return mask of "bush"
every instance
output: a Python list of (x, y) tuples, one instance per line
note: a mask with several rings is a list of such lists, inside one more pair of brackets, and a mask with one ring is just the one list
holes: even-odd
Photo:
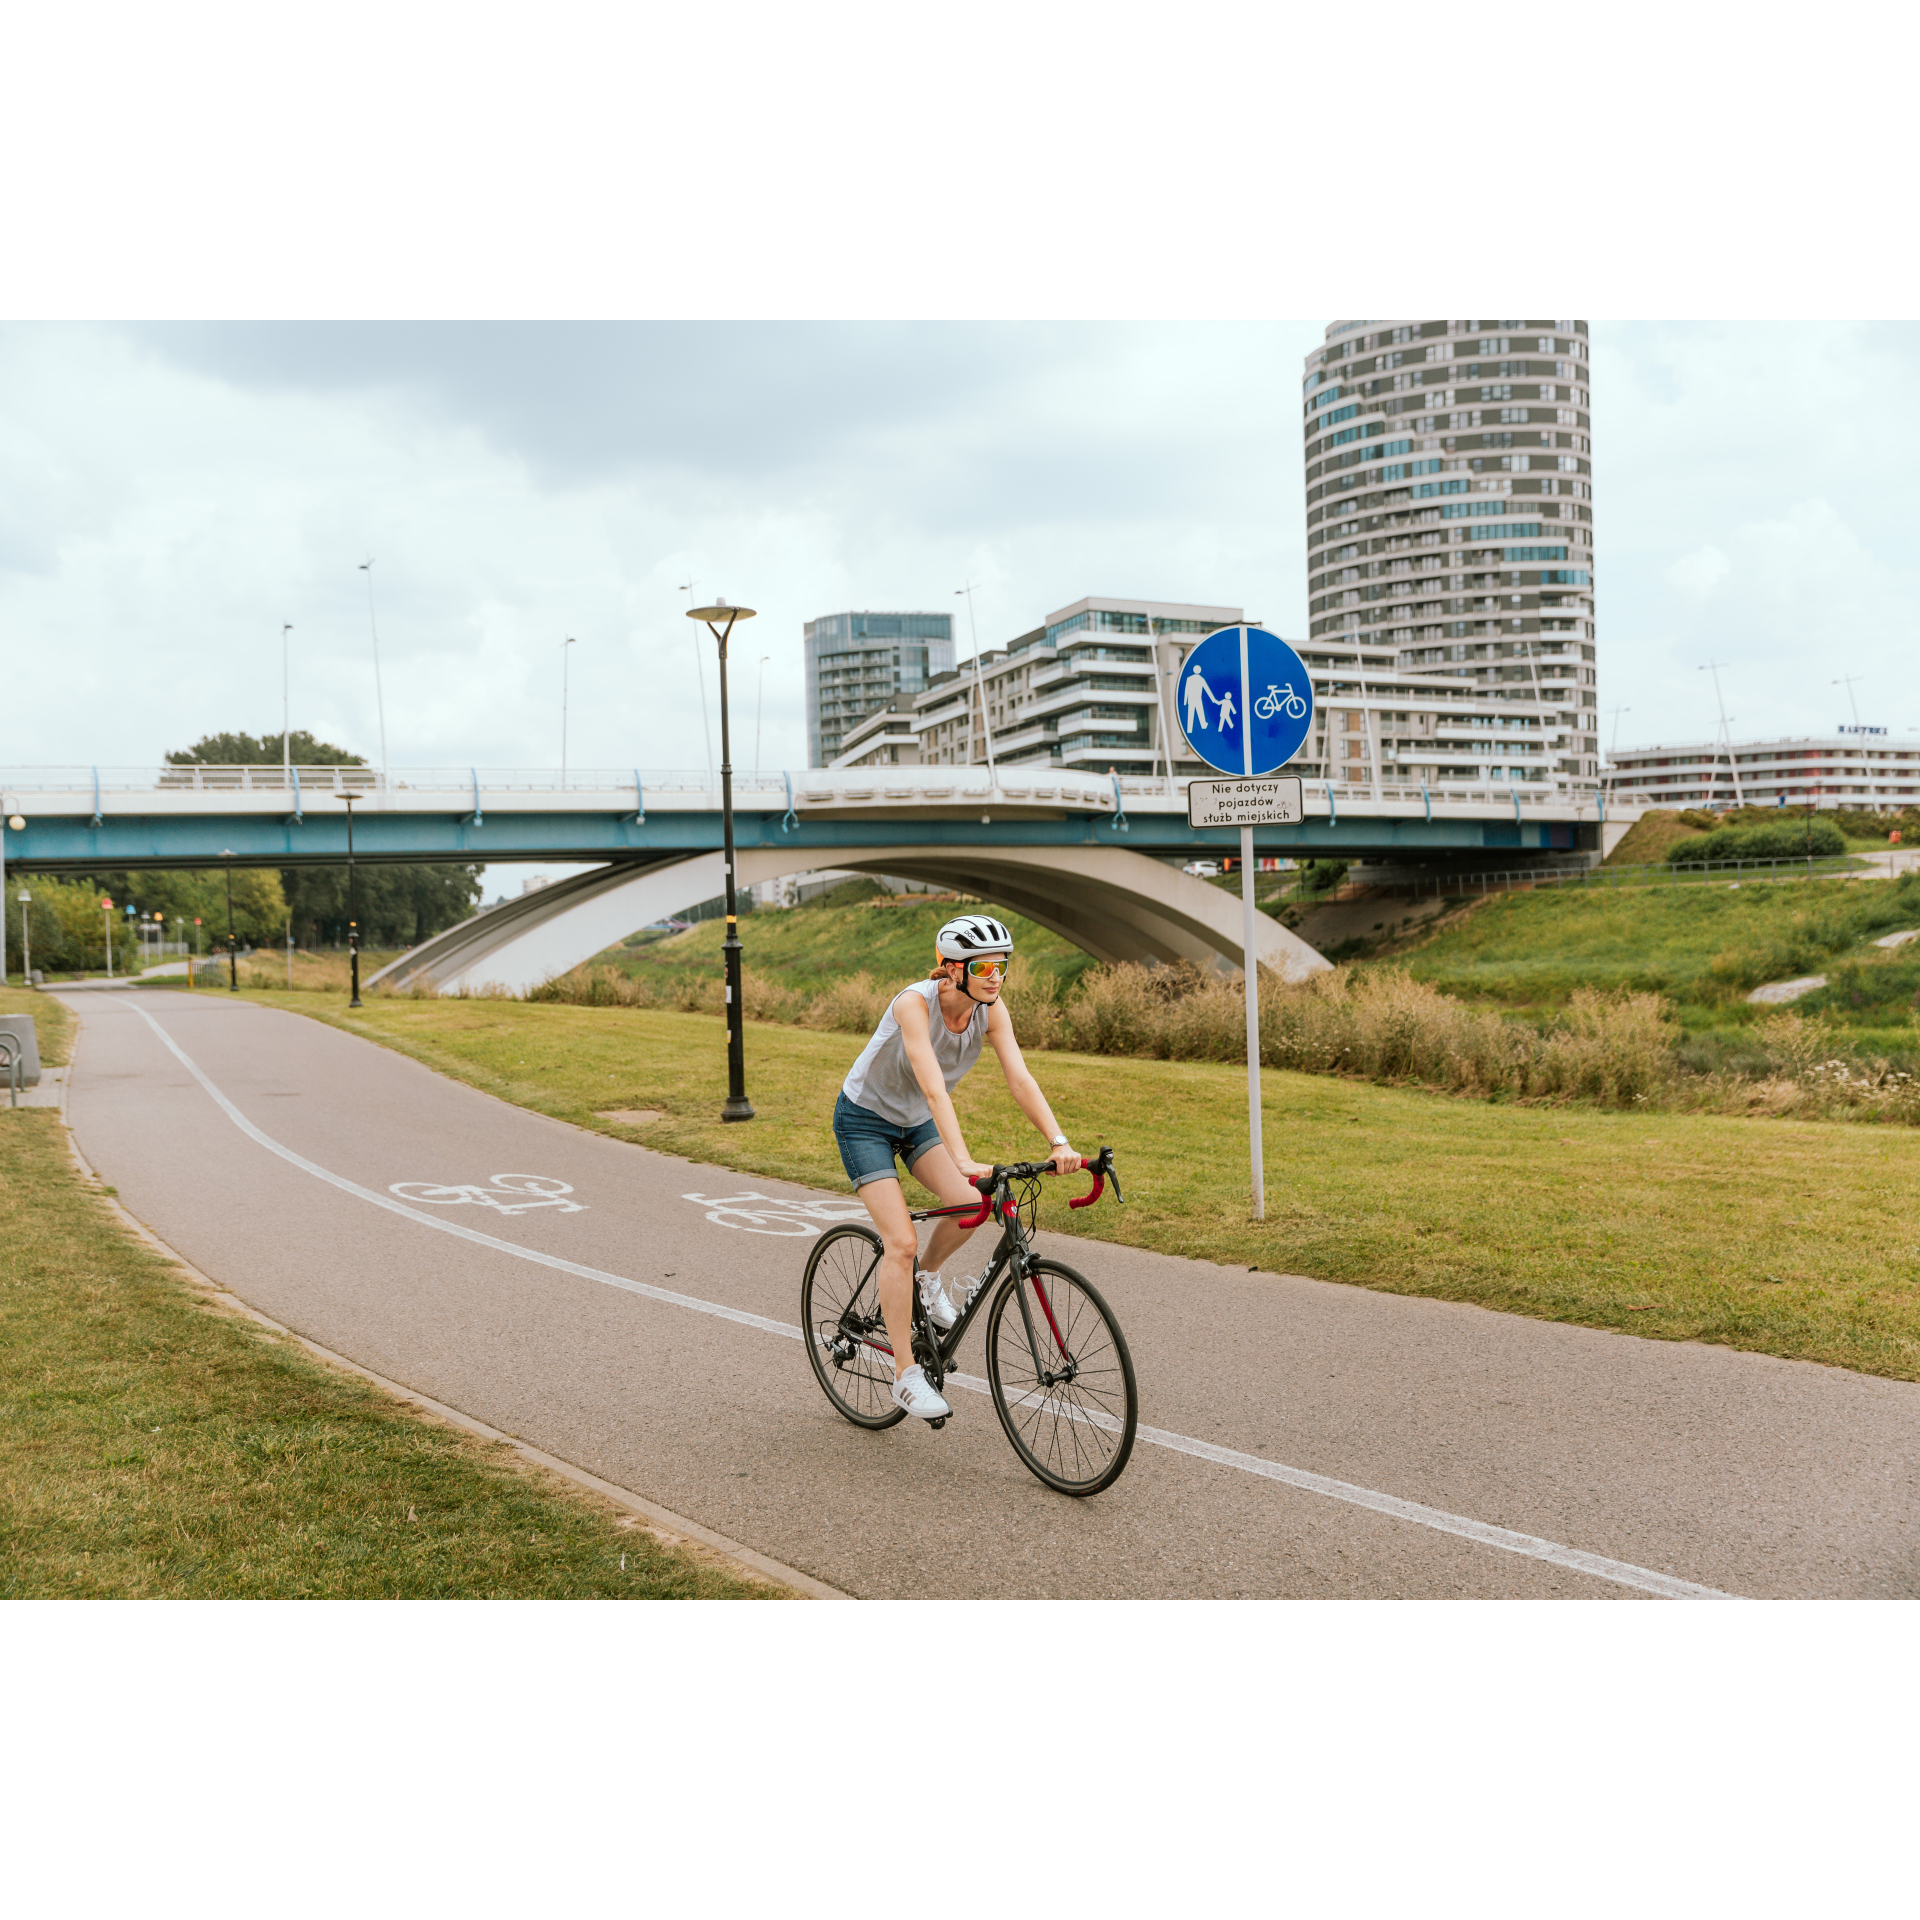
[(1330, 892), (1338, 888), (1345, 880), (1348, 870), (1346, 860), (1307, 860), (1301, 863), (1299, 885), (1302, 892), (1309, 894)]
[(1823, 858), (1846, 854), (1847, 842), (1840, 830), (1831, 821), (1794, 819), (1759, 827), (1728, 827), (1677, 842), (1668, 853), (1669, 861), (1682, 862)]
[(871, 975), (864, 971), (841, 979), (813, 998), (799, 1014), (798, 1024), (815, 1029), (870, 1035), (900, 989), (877, 987)]

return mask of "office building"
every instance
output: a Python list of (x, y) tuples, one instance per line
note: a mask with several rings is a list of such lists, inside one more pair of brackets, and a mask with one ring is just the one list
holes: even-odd
[(917, 693), (954, 664), (952, 617), (950, 613), (850, 611), (825, 616), (806, 622), (803, 629), (810, 766), (826, 766), (839, 755), (848, 729), (871, 713)]
[(1302, 775), (1380, 790), (1388, 783), (1444, 792), (1515, 784), (1562, 795), (1596, 789), (1600, 777), (1587, 324), (1583, 321), (1336, 321), (1306, 363), (1302, 397), (1309, 575), (1308, 643), (1300, 648), (1321, 698), (1314, 734), (1298, 765)]
[(1910, 736), (1898, 744), (1885, 726), (1840, 726), (1828, 734), (1729, 744), (1726, 740), (1617, 749), (1609, 756), (1606, 783), (1607, 797), (1624, 805), (1724, 810), (1738, 805), (1791, 805), (1831, 809), (1904, 810), (1920, 802), (1920, 740)]

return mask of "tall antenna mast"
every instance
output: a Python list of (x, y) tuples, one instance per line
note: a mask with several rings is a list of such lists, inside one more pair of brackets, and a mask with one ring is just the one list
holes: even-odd
[[(704, 681), (704, 667), (702, 654), (696, 631), (694, 638), (703, 720), (703, 735), (705, 740), (709, 789), (714, 785), (714, 769), (712, 740)], [(682, 584), (680, 589), (689, 595), (689, 609), (693, 604), (693, 593), (698, 584), (697, 579)]]
[(375, 616), (372, 568), (375, 560), (371, 557), (359, 569), (367, 574), (370, 625), (376, 681), (376, 698), (380, 745), (380, 755), (383, 792), (387, 786), (388, 762), (387, 741), (384, 722), (384, 705), (376, 620)]
[[(1736, 804), (1743, 807), (1745, 803), (1739, 779), (1737, 761), (1731, 742), (1729, 726), (1717, 672), (1730, 663), (1707, 663), (1698, 669), (1712, 673), (1720, 715), (1722, 740), (1726, 747)], [(1710, 783), (1709, 796), (1717, 782), (1717, 778)]]
[(973, 642), (976, 673), (976, 692), (979, 700), (987, 766), (989, 772), (990, 790), (997, 785), (991, 729), (984, 687), (982, 661), (974, 615), (974, 584), (970, 583), (955, 592), (957, 597), (965, 597), (968, 603), (970, 634)]

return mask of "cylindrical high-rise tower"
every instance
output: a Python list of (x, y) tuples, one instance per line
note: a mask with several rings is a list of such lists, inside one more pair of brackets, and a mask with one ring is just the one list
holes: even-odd
[[(1311, 644), (1391, 649), (1397, 671), (1537, 685), (1579, 663), (1584, 698), (1573, 713), (1529, 716), (1536, 754), (1526, 777), (1559, 785), (1596, 779), (1594, 574), (1587, 324), (1583, 321), (1337, 321), (1306, 363), (1303, 398)], [(1463, 766), (1419, 775), (1429, 779), (1483, 777)]]

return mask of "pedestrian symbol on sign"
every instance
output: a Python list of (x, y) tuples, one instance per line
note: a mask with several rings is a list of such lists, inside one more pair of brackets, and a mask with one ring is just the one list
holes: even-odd
[(1185, 725), (1188, 733), (1207, 730), (1209, 725), (1205, 704), (1208, 699), (1218, 700), (1196, 660), (1191, 665), (1185, 681)]

